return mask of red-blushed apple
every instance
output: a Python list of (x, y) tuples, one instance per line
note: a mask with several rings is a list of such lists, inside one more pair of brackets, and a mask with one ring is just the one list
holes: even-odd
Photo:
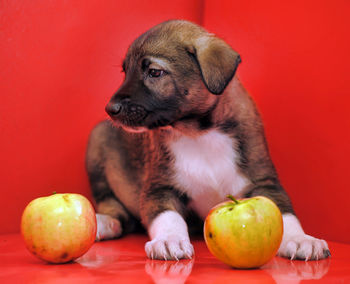
[(22, 215), (21, 224), (21, 232), (27, 249), (36, 256), (43, 260), (53, 263), (64, 263), (69, 262), (83, 255), (91, 247), (95, 240), (97, 227), (95, 211), (89, 200), (80, 194), (67, 193), (65, 194), (54, 194), (50, 196), (37, 198), (30, 202), (26, 207)]
[(204, 228), (204, 233), (205, 241), (210, 252), (221, 261), (235, 268), (241, 268), (246, 269), (259, 267), (271, 260), (276, 254), (281, 242), (283, 233), (283, 223), (282, 216), (279, 209), (275, 203), (266, 197), (258, 196), (246, 199), (236, 200), (231, 196), (227, 196), (233, 201), (228, 201), (220, 204), (211, 209), (205, 221)]

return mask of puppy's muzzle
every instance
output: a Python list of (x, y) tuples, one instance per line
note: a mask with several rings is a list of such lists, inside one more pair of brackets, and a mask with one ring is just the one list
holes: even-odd
[(116, 102), (109, 102), (106, 107), (105, 109), (108, 114), (113, 120), (114, 121), (118, 121), (128, 126), (140, 126), (142, 125), (144, 120), (148, 113), (146, 109), (142, 106), (134, 104), (131, 103), (129, 99), (124, 99), (124, 100)]
[(114, 104), (109, 103), (109, 105), (108, 103), (105, 109), (108, 114), (111, 118), (117, 117), (120, 112), (121, 112), (122, 108), (122, 104), (120, 103), (112, 103)]

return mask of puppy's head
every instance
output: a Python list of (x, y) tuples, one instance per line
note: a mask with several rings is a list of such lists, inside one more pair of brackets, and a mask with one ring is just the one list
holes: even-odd
[(125, 80), (119, 89), (114, 95), (106, 107), (106, 111), (117, 125), (123, 126), (126, 130), (135, 131), (140, 131), (169, 126), (175, 127), (177, 123), (203, 117), (214, 107), (217, 100), (217, 95), (221, 94), (234, 75), (240, 60), (239, 55), (226, 43), (195, 24), (185, 21), (176, 20), (159, 24), (137, 38), (129, 48), (123, 64), (123, 70), (125, 74)]

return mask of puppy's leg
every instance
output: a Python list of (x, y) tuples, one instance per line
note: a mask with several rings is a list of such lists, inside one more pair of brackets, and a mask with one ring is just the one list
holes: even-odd
[(111, 155), (111, 147), (108, 147), (108, 141), (113, 140), (109, 135), (115, 133), (111, 131), (112, 127), (109, 123), (105, 121), (96, 126), (91, 133), (87, 149), (86, 158), (86, 167), (93, 196), (96, 202), (97, 208), (97, 212), (96, 216), (97, 222), (97, 231), (96, 240), (101, 240), (119, 237), (125, 230), (132, 229), (134, 222), (129, 222), (132, 218), (128, 212), (115, 196), (110, 187), (105, 174), (105, 160), (108, 155)]
[(123, 232), (123, 226), (130, 225), (128, 222), (130, 218), (129, 214), (123, 206), (116, 198), (111, 190), (105, 177), (103, 171), (96, 168), (94, 173), (92, 172), (90, 167), (89, 176), (90, 184), (94, 198), (96, 202), (96, 209), (97, 229), (96, 240), (102, 240), (116, 238), (121, 236)]
[(280, 209), (282, 213), (284, 230), (283, 235), (282, 242), (278, 251), (278, 255), (284, 257), (292, 259), (311, 260), (317, 260), (329, 257), (331, 255), (326, 241), (305, 234), (299, 221), (295, 215), (288, 197), (282, 187), (277, 183), (273, 184), (263, 185), (257, 188), (252, 192), (252, 196), (263, 195), (274, 201)]
[(89, 177), (90, 185), (92, 192), (94, 198), (96, 202), (96, 211), (97, 229), (96, 240), (102, 240), (116, 238), (121, 236), (123, 232), (123, 225), (126, 226), (127, 222), (130, 218), (130, 216), (126, 209), (123, 206), (117, 199), (110, 188), (102, 167), (101, 168), (100, 163), (94, 163), (90, 160), (87, 165), (87, 169)]
[(148, 257), (152, 259), (175, 260), (186, 258), (192, 258), (194, 252), (193, 247), (190, 242), (187, 225), (182, 215), (183, 209), (182, 205), (178, 197), (171, 188), (158, 188), (148, 192), (142, 203), (142, 216), (143, 222), (148, 231), (151, 241), (147, 242), (145, 246), (145, 250)]
[(97, 230), (96, 239), (97, 241), (116, 238), (120, 237), (123, 233), (129, 232), (133, 230), (135, 224), (128, 213), (117, 199), (112, 197), (97, 203), (97, 212), (96, 216), (97, 222)]

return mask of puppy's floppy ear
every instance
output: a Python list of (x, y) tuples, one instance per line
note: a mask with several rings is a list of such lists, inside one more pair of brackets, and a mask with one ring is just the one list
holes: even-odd
[(187, 50), (194, 55), (199, 65), (203, 80), (206, 86), (211, 93), (218, 95), (222, 93), (233, 77), (239, 64), (241, 61), (239, 54), (232, 49), (229, 45), (222, 40), (212, 35), (203, 35), (202, 37), (195, 39), (192, 48)]

